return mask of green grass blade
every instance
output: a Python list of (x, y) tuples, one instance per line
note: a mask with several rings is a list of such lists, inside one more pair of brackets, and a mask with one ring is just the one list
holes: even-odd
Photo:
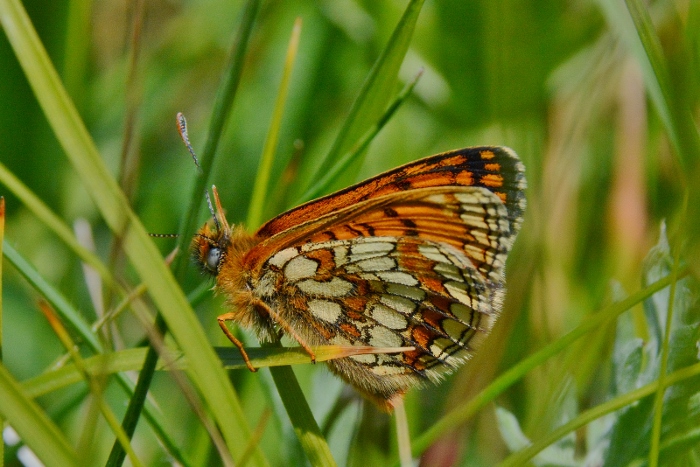
[[(189, 241), (196, 230), (200, 209), (203, 205), (203, 194), (207, 188), (207, 185), (212, 168), (217, 147), (238, 88), (243, 68), (245, 55), (255, 19), (261, 0), (248, 0), (244, 8), (241, 22), (233, 45), (231, 58), (221, 86), (218, 91), (214, 106), (207, 138), (204, 149), (200, 155), (202, 173), (197, 176), (186, 213), (186, 218), (180, 231), (179, 247), (181, 251), (186, 251)], [(176, 277), (181, 280), (184, 275), (187, 265), (187, 261), (181, 258), (176, 258), (173, 268)]]
[[(3, 278), (2, 271), (3, 273), (2, 264), (3, 251), (5, 222), (5, 201), (4, 197), (0, 197), (0, 365), (3, 361), (3, 328), (2, 324), (3, 311), (2, 292)], [(2, 429), (2, 422), (0, 419), (0, 432)], [(1, 455), (0, 459), (2, 459)]]
[(50, 208), (0, 162), (0, 182), (11, 192), (41, 221), (59, 237), (81, 260), (95, 269), (108, 286), (114, 283), (112, 275), (100, 259), (92, 252), (80, 245), (76, 239), (72, 231), (60, 218), (49, 209)]
[[(396, 90), (399, 69), (403, 61), (413, 34), (418, 16), (422, 7), (424, 0), (411, 0), (388, 43), (375, 63), (364, 83), (353, 105), (345, 122), (327, 155), (318, 168), (316, 174), (326, 174), (338, 158), (349, 151), (352, 147), (379, 118), (383, 114)], [(350, 173), (348, 178), (354, 178), (354, 174)]]
[(534, 368), (540, 365), (553, 356), (567, 348), (575, 341), (593, 331), (602, 328), (618, 316), (657, 292), (670, 285), (673, 280), (679, 280), (689, 274), (687, 267), (677, 275), (677, 279), (669, 276), (650, 285), (621, 301), (610, 306), (590, 317), (587, 321), (554, 342), (533, 354), (511, 368), (495, 380), (477, 396), (466, 404), (447, 414), (414, 440), (412, 450), (414, 457), (418, 457), (434, 442), (441, 436), (463, 424), (475, 414)]
[(658, 388), (655, 395), (653, 415), (653, 420), (651, 436), (651, 445), (649, 453), (649, 467), (657, 467), (659, 463), (659, 453), (661, 438), (663, 408), (665, 391), (667, 386), (666, 382), (667, 376), (666, 374), (669, 362), (671, 333), (674, 313), (674, 304), (676, 296), (676, 289), (678, 281), (676, 277), (679, 269), (680, 253), (680, 248), (676, 248), (673, 264), (670, 273), (672, 280), (670, 287), (664, 334), (661, 350), (661, 359), (658, 377)]
[(45, 302), (41, 302), (39, 306), (59, 339), (69, 353), (77, 370), (80, 374), (82, 379), (87, 382), (88, 388), (108, 425), (116, 436), (134, 466), (141, 466), (142, 464), (131, 446), (129, 438), (123, 430), (119, 423), (117, 418), (109, 406), (105, 401), (103, 395), (103, 388), (85, 369), (82, 358), (77, 348), (50, 305)]
[(26, 397), (21, 387), (10, 374), (4, 366), (0, 365), (0, 413), (3, 417), (17, 432), (23, 440), (46, 465), (65, 466), (77, 465), (77, 454), (55, 424), (50, 420), (42, 409), (32, 400)]
[[(97, 336), (83, 319), (79, 312), (73, 307), (63, 295), (47, 282), (43, 278), (11, 245), (7, 244), (5, 248), (5, 256), (54, 309), (62, 317), (62, 322), (70, 328), (82, 341), (88, 345), (93, 352), (97, 353), (99, 358), (104, 349)], [(148, 421), (169, 453), (183, 465), (189, 465), (182, 455), (175, 441), (165, 429), (165, 425), (158, 414), (159, 412), (151, 402), (146, 405), (146, 416)], [(126, 393), (131, 396), (134, 392), (134, 385), (125, 375), (117, 374), (117, 380)], [(137, 364), (132, 364), (118, 371), (136, 371), (141, 369), (143, 365), (143, 354)], [(79, 375), (75, 373), (79, 380)], [(73, 383), (78, 381), (73, 379)]]
[[(584, 426), (594, 420), (638, 401), (647, 396), (654, 394), (661, 386), (658, 380), (654, 382), (620, 396), (597, 406), (585, 412), (554, 430), (544, 437), (523, 450), (513, 454), (504, 461), (500, 466), (518, 466), (523, 465), (544, 449), (567, 434)], [(667, 387), (700, 374), (700, 362), (668, 375), (664, 387)]]
[[(333, 466), (337, 465), (333, 458), (327, 443), (313, 415), (291, 367), (287, 366), (269, 368), (272, 376), (286, 410), (292, 423), (296, 435), (312, 466)], [(265, 344), (265, 348), (273, 349), (279, 347), (279, 342)]]
[(254, 185), (246, 225), (249, 229), (254, 230), (262, 223), (264, 203), (267, 198), (268, 186), (274, 158), (279, 139), (279, 134), (293, 68), (298, 49), (301, 32), (301, 18), (297, 18), (293, 28), (286, 56), (284, 70), (273, 112), (272, 120), (269, 128)]
[(661, 89), (665, 106), (670, 117), (670, 125), (667, 129), (671, 140), (679, 154), (681, 163), (688, 169), (696, 169), (698, 160), (700, 156), (700, 137), (686, 99), (674, 92), (674, 87), (663, 52), (659, 38), (656, 32), (649, 13), (648, 7), (639, 0), (625, 0), (626, 4), (647, 58), (653, 70), (653, 76), (645, 76), (646, 83), (653, 82)]
[(371, 126), (363, 136), (347, 153), (340, 157), (328, 172), (323, 175), (320, 180), (309, 188), (297, 201), (294, 205), (298, 205), (327, 193), (332, 185), (342, 173), (356, 161), (360, 158), (371, 142), (398, 109), (412, 91), (421, 75), (423, 75), (421, 70), (412, 81), (408, 83), (382, 115), (377, 123)]
[(90, 347), (92, 351), (98, 353), (104, 350), (102, 345), (92, 331), (89, 325), (80, 314), (57, 290), (47, 283), (38, 271), (33, 267), (7, 242), (4, 246), (4, 255), (23, 277), (37, 290), (38, 290), (57, 312), (61, 318), (63, 323), (68, 326), (72, 333), (78, 336)]
[[(2, 290), (3, 279), (2, 274), (3, 271), (2, 266), (3, 248), (5, 224), (5, 201), (4, 197), (0, 197), (0, 366), (3, 362), (3, 313)], [(0, 442), (0, 466), (4, 465), (4, 442)], [(2, 416), (0, 416), (0, 437), (4, 430), (4, 420)]]
[[(190, 361), (198, 362), (188, 369), (188, 375), (202, 395), (216, 420), (230, 451), (235, 454), (250, 438), (250, 430), (237, 398), (224, 371), (184, 295), (137, 217), (131, 210), (124, 195), (105, 166), (90, 136), (61, 84), (60, 80), (48, 57), (21, 4), (16, 0), (1, 0), (0, 5), (0, 18), (11, 45), (48, 121), (71, 163), (94, 200), (108, 225), (116, 234), (123, 237), (123, 247), (135, 270), (148, 288), (150, 296), (164, 317), (172, 334)], [(257, 450), (251, 461), (257, 464), (267, 464)]]
[[(105, 375), (138, 370), (142, 367), (147, 352), (146, 348), (131, 348), (107, 354), (100, 354), (83, 360), (85, 371), (91, 375)], [(69, 363), (65, 366), (47, 371), (22, 383), (28, 397), (35, 398), (76, 383), (81, 381), (81, 377), (74, 365)], [(254, 367), (258, 368), (307, 364), (312, 364), (308, 355), (303, 349), (296, 347), (266, 347), (245, 349)], [(215, 348), (226, 369), (248, 370), (238, 349), (230, 347)], [(156, 370), (187, 370), (187, 363), (182, 354), (172, 350), (167, 350), (167, 354), (156, 365)], [(349, 354), (339, 355), (337, 346), (318, 346), (313, 348), (319, 363)]]

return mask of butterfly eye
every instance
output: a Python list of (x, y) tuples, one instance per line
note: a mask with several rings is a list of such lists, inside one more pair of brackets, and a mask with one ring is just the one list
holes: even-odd
[(220, 262), (222, 253), (220, 248), (214, 247), (209, 250), (207, 254), (206, 263), (206, 268), (216, 273), (219, 263)]

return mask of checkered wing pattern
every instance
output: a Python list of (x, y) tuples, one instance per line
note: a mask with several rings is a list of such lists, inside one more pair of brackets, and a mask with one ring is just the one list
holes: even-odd
[[(425, 380), (437, 380), (467, 359), (490, 328), (500, 308), (505, 260), (512, 241), (506, 208), (497, 196), (482, 188), (466, 187), (440, 187), (393, 194), (367, 201), (342, 213), (343, 223), (335, 222), (304, 242), (277, 252), (264, 265), (261, 283), (277, 285), (273, 288), (261, 287), (274, 292), (261, 298), (292, 323), (299, 334), (312, 345), (328, 344), (385, 347), (414, 347), (414, 351), (397, 354), (361, 355), (329, 362), (331, 368), (364, 393), (380, 401), (386, 401)], [(411, 219), (407, 227), (402, 219)]]
[[(523, 165), (511, 150), (498, 147), (476, 147), (440, 154), (402, 166), (326, 197), (306, 203), (267, 222), (252, 237), (228, 226), (213, 230), (205, 226), (192, 243), (196, 259), (210, 273), (217, 275), (217, 289), (227, 295), (233, 311), (218, 318), (231, 341), (240, 345), (222, 323), (230, 319), (254, 328), (264, 340), (282, 328), (311, 353), (310, 346), (327, 344), (384, 347), (413, 347), (412, 351), (390, 354), (361, 355), (329, 361), (330, 368), (369, 398), (388, 410), (411, 386), (438, 380), (469, 358), (498, 315), (504, 291), (504, 270), (506, 258), (522, 222), (525, 182)], [(218, 262), (209, 264), (213, 256)]]

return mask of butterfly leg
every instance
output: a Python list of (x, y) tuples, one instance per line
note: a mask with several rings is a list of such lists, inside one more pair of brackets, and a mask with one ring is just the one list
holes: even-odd
[(227, 313), (217, 317), (217, 320), (220, 326), (224, 333), (233, 344), (238, 348), (245, 363), (248, 368), (251, 372), (256, 372), (257, 370), (252, 364), (247, 354), (241, 341), (236, 338), (231, 332), (226, 325), (226, 321), (230, 321), (234, 319), (234, 313)]
[(267, 304), (261, 300), (255, 300), (254, 305), (262, 309), (287, 333), (299, 343), (301, 347), (305, 350), (310, 357), (312, 363), (316, 363), (316, 358), (315, 354), (308, 343), (291, 327), (289, 323), (285, 320)]

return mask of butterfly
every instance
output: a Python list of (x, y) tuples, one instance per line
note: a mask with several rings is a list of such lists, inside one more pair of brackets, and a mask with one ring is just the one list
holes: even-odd
[(280, 214), (251, 234), (239, 225), (228, 225), (216, 191), (212, 222), (205, 224), (192, 239), (193, 258), (202, 270), (216, 277), (216, 290), (227, 297), (228, 311), (217, 318), (222, 330), (241, 352), (249, 368), (254, 371), (241, 342), (227, 329), (228, 320), (254, 330), (261, 341), (273, 340), (281, 331), (298, 342), (314, 360), (313, 346), (326, 345), (407, 348), (397, 353), (356, 355), (327, 361), (329, 368), (381, 408), (389, 412), (410, 388), (442, 379), (466, 361), (484, 339), (501, 311), (504, 292), (506, 259), (522, 223), (526, 203), (524, 166), (513, 151), (504, 147), (472, 147), (439, 154), (407, 164)]

